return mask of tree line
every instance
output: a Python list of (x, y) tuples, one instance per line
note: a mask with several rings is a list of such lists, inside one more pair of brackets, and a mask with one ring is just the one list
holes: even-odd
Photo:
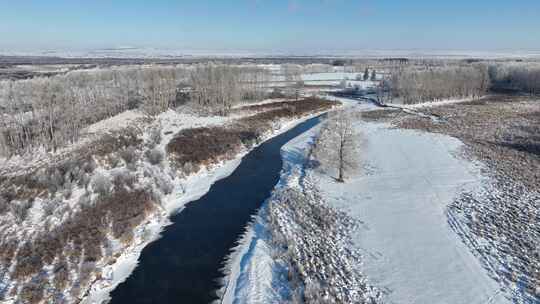
[(130, 109), (139, 109), (148, 115), (153, 116), (182, 104), (192, 104), (214, 113), (226, 114), (233, 104), (243, 99), (264, 99), (264, 83), (267, 79), (265, 71), (256, 68), (226, 65), (205, 64), (194, 66), (148, 66), (126, 67), (85, 71), (75, 71), (62, 75), (46, 78), (37, 78), (26, 80), (0, 82), (0, 155), (9, 155), (23, 153), (39, 146), (54, 150), (67, 143), (72, 143), (78, 140), (84, 128), (96, 122), (113, 116)]
[(540, 64), (521, 64), (516, 63), (512, 64), (491, 64), (488, 69), (490, 78), (492, 81), (492, 86), (494, 90), (513, 91), (519, 91), (528, 93), (532, 95), (540, 94)]
[(490, 81), (487, 67), (483, 65), (475, 65), (473, 66), (452, 66), (421, 69), (414, 67), (409, 67), (402, 69), (397, 69), (391, 74), (391, 78), (382, 82), (382, 85), (388, 86), (387, 90), (391, 92), (392, 98), (400, 99), (405, 104), (409, 104), (453, 98), (457, 98), (480, 97), (488, 90)]

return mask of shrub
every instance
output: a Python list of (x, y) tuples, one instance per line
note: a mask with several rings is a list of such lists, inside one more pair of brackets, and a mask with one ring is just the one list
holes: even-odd
[(133, 189), (135, 184), (137, 180), (136, 176), (127, 170), (116, 170), (112, 172), (112, 182), (113, 184), (115, 189), (122, 189), (123, 187), (127, 187), (131, 189)]
[(81, 267), (79, 271), (79, 283), (83, 286), (87, 286), (91, 279), (94, 272), (96, 268), (95, 263), (91, 262), (86, 262), (81, 265)]
[(139, 129), (133, 128), (127, 128), (115, 133), (107, 133), (101, 137), (95, 142), (90, 151), (89, 150), (82, 153), (90, 153), (90, 155), (99, 156), (105, 156), (128, 147), (133, 146), (138, 146), (142, 143), (142, 139), (140, 137), (141, 133)]
[(198, 166), (194, 165), (192, 164), (194, 163), (187, 161), (189, 162), (184, 163), (182, 167), (182, 171), (187, 175), (197, 172), (199, 170)]
[(89, 173), (85, 173), (83, 174), (82, 174), (80, 179), (78, 180), (77, 185), (80, 187), (88, 188), (87, 187), (91, 181), (91, 177)]
[(19, 241), (13, 238), (10, 238), (6, 236), (3, 240), (0, 241), (0, 261), (1, 261), (3, 265), (10, 265), (11, 262), (19, 245)]
[(7, 200), (1, 194), (0, 197), (0, 215), (8, 211), (9, 209), (9, 204)]
[(92, 205), (92, 202), (91, 197), (89, 192), (86, 192), (86, 193), (79, 197), (78, 204), (83, 207), (88, 207)]
[(147, 150), (146, 152), (146, 156), (150, 163), (154, 165), (158, 165), (159, 164), (163, 161), (164, 157), (164, 153), (160, 150), (158, 148), (154, 148), (150, 150)]
[(22, 222), (26, 219), (28, 212), (28, 211), (32, 206), (32, 201), (30, 200), (23, 200), (21, 201), (12, 201), (10, 205), (11, 212), (15, 218), (15, 219), (18, 223)]
[(128, 97), (127, 107), (129, 110), (133, 110), (141, 107), (143, 103), (143, 102), (140, 96), (134, 96), (129, 98)]
[[(276, 104), (267, 104), (244, 107), (245, 109), (257, 111), (266, 111), (237, 120), (234, 124), (227, 126), (205, 127), (181, 130), (168, 144), (166, 150), (171, 160), (179, 167), (185, 166), (184, 164), (190, 163), (189, 167), (193, 166), (196, 170), (199, 166), (226, 159), (230, 159), (234, 157), (243, 146), (250, 147), (254, 144), (259, 141), (263, 134), (272, 128), (274, 121), (283, 118), (291, 118), (303, 115), (317, 111), (327, 110), (337, 103), (315, 98), (307, 98), (301, 101), (280, 102), (276, 109)], [(189, 173), (191, 168), (184, 168), (184, 172)]]
[(14, 269), (11, 275), (12, 278), (19, 280), (30, 276), (36, 274), (42, 269), (43, 265), (43, 260), (41, 257), (41, 253), (37, 251), (33, 245), (33, 241), (27, 241), (23, 243), (17, 254), (16, 259), (16, 264)]
[(64, 256), (62, 255), (57, 263), (54, 267), (54, 274), (53, 283), (56, 289), (60, 292), (62, 292), (67, 286), (69, 278), (68, 264), (67, 264)]
[(94, 175), (91, 182), (91, 186), (95, 194), (96, 193), (97, 193), (102, 196), (106, 196), (106, 195), (110, 194), (111, 189), (112, 185), (111, 182), (108, 177), (100, 173)]
[(42, 204), (43, 214), (44, 217), (48, 217), (52, 215), (57, 207), (62, 203), (62, 201), (58, 199), (53, 199), (51, 200), (44, 200)]
[(130, 164), (134, 163), (138, 160), (138, 156), (136, 148), (133, 146), (129, 146), (125, 148), (121, 150), (120, 150), (119, 154), (121, 158), (125, 161), (126, 164)]
[(36, 282), (30, 281), (23, 286), (20, 292), (20, 298), (24, 300), (25, 303), (33, 304), (34, 303), (41, 303), (42, 299), (43, 299), (44, 293), (46, 287), (45, 284), (47, 282), (40, 281), (42, 282)]
[(150, 148), (153, 148), (160, 143), (162, 139), (161, 134), (162, 130), (161, 126), (155, 126), (150, 129), (149, 132), (148, 144)]
[(172, 182), (167, 178), (161, 175), (156, 175), (155, 179), (155, 183), (156, 183), (158, 188), (160, 189), (162, 193), (167, 194), (169, 194), (173, 192), (174, 186)]
[(93, 173), (96, 168), (97, 168), (97, 164), (93, 157), (88, 157), (84, 163), (82, 168), (85, 173)]

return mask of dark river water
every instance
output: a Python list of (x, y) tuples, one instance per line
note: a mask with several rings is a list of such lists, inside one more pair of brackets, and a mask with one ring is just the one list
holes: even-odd
[(305, 121), (294, 128), (263, 143), (244, 157), (239, 165), (231, 175), (215, 183), (206, 195), (195, 201), (188, 203), (182, 211), (172, 217), (173, 224), (167, 227), (160, 238), (143, 249), (138, 266), (128, 279), (113, 291), (111, 303), (119, 304), (148, 303), (208, 303), (217, 299), (215, 292), (219, 287), (218, 279), (224, 276), (220, 270), (223, 266), (224, 258), (228, 255), (253, 215), (268, 197), (279, 179), (282, 163), (280, 148), (289, 141), (316, 125), (319, 121), (318, 117)]

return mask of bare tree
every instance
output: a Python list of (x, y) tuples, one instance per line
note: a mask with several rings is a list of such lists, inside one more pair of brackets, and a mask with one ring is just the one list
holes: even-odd
[(228, 113), (234, 104), (240, 101), (241, 97), (240, 74), (240, 69), (232, 66), (207, 64), (197, 66), (190, 75), (190, 84), (192, 88), (191, 100), (200, 106), (211, 112), (217, 112), (223, 115)]
[(366, 81), (369, 79), (369, 69), (367, 68), (366, 67), (363, 75), (363, 80)]
[(54, 150), (64, 144), (77, 141), (81, 130), (89, 125), (133, 108), (133, 99), (141, 101), (140, 108), (150, 115), (155, 115), (165, 111), (176, 98), (179, 84), (187, 79), (184, 66), (142, 66), (140, 67), (125, 67), (93, 70), (89, 71), (73, 71), (66, 74), (47, 78), (37, 78), (25, 80), (1, 82), (0, 87), (2, 105), (0, 109), (0, 154), (7, 156), (17, 153), (23, 153), (39, 146)]
[(394, 98), (398, 98), (405, 104), (409, 104), (440, 100), (450, 98), (466, 98), (470, 97), (475, 98), (482, 96), (487, 90), (489, 86), (489, 82), (488, 71), (486, 66), (462, 66), (440, 67), (435, 68), (428, 66), (395, 70), (391, 78), (391, 82), (392, 94)]
[(371, 81), (376, 81), (377, 77), (376, 76), (376, 70), (374, 69), (373, 68), (370, 78)]
[(290, 97), (298, 97), (300, 88), (304, 86), (303, 85), (301, 74), (301, 67), (297, 65), (291, 64), (283, 64), (282, 68), (286, 83), (287, 89), (284, 93)]
[(358, 167), (359, 157), (359, 152), (357, 148), (358, 140), (352, 125), (352, 115), (345, 110), (340, 110), (329, 113), (326, 121), (322, 129), (314, 150), (314, 156), (324, 170), (335, 172), (337, 181), (342, 182)]

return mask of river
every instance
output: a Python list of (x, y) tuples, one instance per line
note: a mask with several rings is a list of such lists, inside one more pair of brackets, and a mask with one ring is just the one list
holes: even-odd
[(224, 260), (243, 233), (252, 216), (269, 196), (279, 179), (282, 166), (281, 147), (289, 141), (310, 129), (319, 123), (319, 117), (315, 117), (299, 124), (293, 128), (264, 142), (243, 157), (240, 164), (231, 175), (215, 183), (203, 197), (187, 204), (183, 210), (171, 218), (173, 224), (167, 227), (158, 240), (150, 244), (142, 251), (138, 266), (127, 280), (119, 285), (111, 294), (112, 299), (110, 303), (118, 304), (149, 303), (208, 303), (217, 299), (215, 291), (220, 287), (219, 280), (223, 275)]

